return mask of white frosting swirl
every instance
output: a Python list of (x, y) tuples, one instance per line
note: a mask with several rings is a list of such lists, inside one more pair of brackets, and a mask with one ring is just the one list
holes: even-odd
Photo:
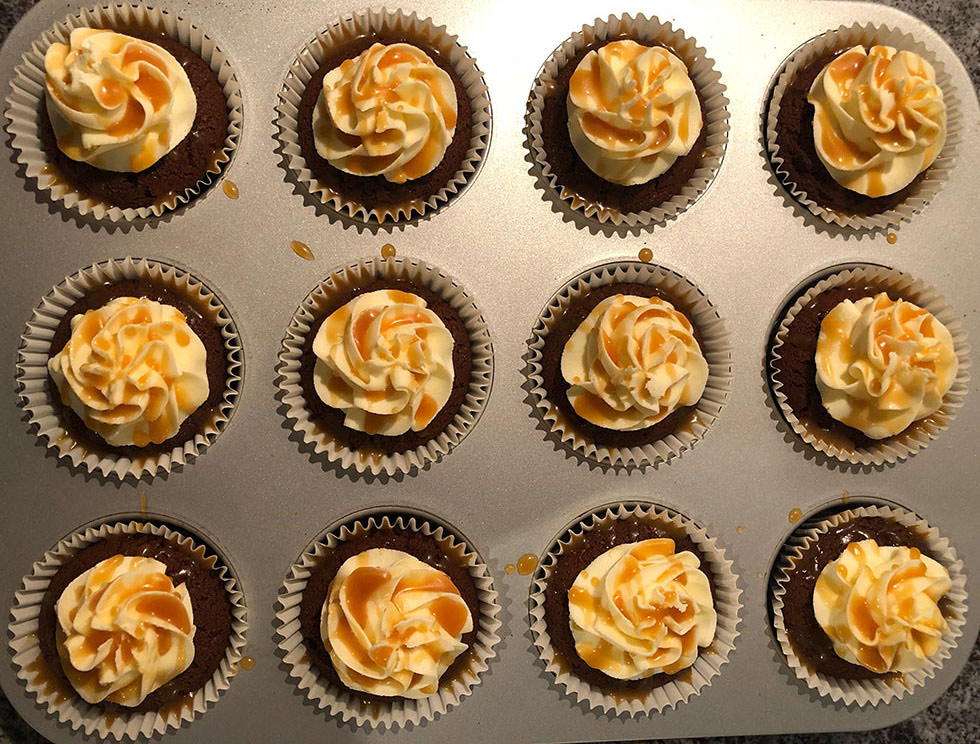
[(927, 417), (938, 410), (957, 373), (958, 363), (951, 335), (947, 328), (929, 312), (905, 300), (892, 301), (885, 292), (853, 302), (846, 300), (837, 305), (822, 321), (816, 349), (816, 381), (824, 407), (834, 418), (874, 439), (881, 439), (900, 433), (915, 421)]
[(312, 115), (314, 143), (318, 153), (339, 170), (358, 176), (383, 175), (389, 182), (401, 183), (426, 175), (437, 167), (453, 139), (457, 120), (457, 101), (455, 87), (450, 76), (419, 48), (405, 43), (387, 45), (376, 43), (355, 58), (346, 60), (326, 75)]
[(207, 353), (201, 340), (187, 324), (185, 316), (174, 307), (144, 298), (119, 297), (100, 307), (71, 318), (71, 336), (65, 347), (48, 361), (49, 373), (59, 389), (64, 404), (70, 406), (90, 429), (114, 446), (160, 444), (176, 434), (181, 424), (208, 398)]
[(872, 46), (867, 52), (863, 46), (855, 46), (827, 65), (812, 83), (807, 99), (815, 108), (813, 130), (816, 151), (830, 174), (841, 186), (870, 197), (879, 197), (897, 192), (908, 185), (937, 159), (946, 139), (946, 106), (932, 66), (918, 54), (883, 46)]
[(195, 628), (190, 597), (185, 585), (174, 586), (163, 563), (151, 558), (116, 555), (97, 564), (73, 580), (55, 603), (59, 630), (59, 652), (65, 674), (82, 699), (94, 704), (105, 700), (128, 707), (137, 706), (150, 694), (183, 672), (193, 661)]
[(682, 61), (664, 47), (647, 47), (629, 39), (611, 42), (586, 54), (571, 76), (567, 101), (569, 135), (575, 151), (590, 169), (605, 180), (626, 186), (646, 183), (669, 169), (678, 158), (690, 152), (702, 129), (702, 112), (695, 88)]
[(315, 390), (325, 404), (345, 411), (344, 426), (371, 434), (393, 436), (425, 429), (449, 399), (454, 379), (453, 355), (454, 339), (439, 317), (426, 307), (426, 302), (416, 294), (385, 288), (360, 295), (335, 311), (321, 325), (312, 344), (316, 359), (313, 378)]
[(171, 54), (158, 45), (108, 30), (80, 28), (71, 31), (69, 46), (53, 43), (45, 54), (47, 109), (60, 150), (71, 159), (85, 162), (104, 171), (139, 172), (148, 168), (176, 147), (191, 130), (197, 111), (196, 97), (184, 69)]
[(460, 638), (473, 629), (473, 620), (469, 609), (459, 592), (446, 574), (401, 551), (375, 547), (351, 557), (343, 563), (331, 583), (321, 614), (321, 638), (343, 683), (350, 688), (375, 695), (422, 698), (437, 692), (441, 676), (467, 648)]
[(849, 544), (840, 556), (826, 565), (817, 580), (813, 597), (813, 607), (816, 620), (831, 639), (837, 656), (880, 674), (892, 672), (904, 673), (921, 669), (928, 658), (936, 654), (947, 625), (937, 602), (951, 589), (951, 580), (944, 566), (911, 547), (880, 547), (874, 539)]
[(649, 539), (643, 541), (615, 546), (592, 561), (576, 578), (568, 593), (570, 626), (578, 655), (590, 666), (614, 678), (628, 680), (642, 679), (659, 673), (674, 674), (692, 665), (698, 656), (698, 649), (709, 645), (714, 637), (717, 619), (708, 579), (700, 569), (700, 560), (688, 550), (677, 554), (672, 539)]
[(646, 428), (662, 420), (679, 407), (694, 405), (701, 398), (708, 376), (708, 365), (694, 336), (690, 322), (668, 302), (656, 297), (647, 298), (629, 295), (613, 295), (600, 302), (569, 338), (561, 357), (561, 373), (569, 387), (567, 395), (576, 413), (589, 422), (607, 429), (634, 430)]

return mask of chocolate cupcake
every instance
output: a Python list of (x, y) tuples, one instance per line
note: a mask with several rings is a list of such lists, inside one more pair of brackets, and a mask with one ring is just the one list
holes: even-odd
[[(531, 631), (546, 668), (569, 693), (602, 711), (633, 716), (664, 710), (695, 695), (717, 675), (730, 654), (737, 631), (740, 591), (723, 550), (703, 530), (685, 517), (654, 505), (633, 503), (601, 508), (586, 514), (561, 533), (548, 549), (531, 584)], [(606, 607), (609, 596), (617, 607)], [(665, 604), (665, 596), (676, 597)]]
[(475, 424), (486, 401), (492, 379), (492, 352), (486, 327), (478, 309), (458, 284), (421, 262), (394, 259), (365, 261), (335, 271), (308, 296), (293, 319), (280, 354), (280, 385), (288, 416), (310, 445), (346, 469), (375, 474), (409, 473), (448, 453)]
[(151, 476), (201, 454), (223, 429), (236, 402), (241, 384), (241, 348), (236, 327), (216, 294), (184, 270), (147, 259), (109, 260), (82, 270), (54, 288), (35, 311), (21, 341), (17, 375), (21, 399), (41, 437), (76, 466), (117, 478)]
[[(278, 631), (291, 676), (299, 679), (309, 698), (334, 714), (368, 727), (396, 727), (431, 719), (454, 706), (477, 685), (495, 651), (498, 607), (488, 570), (478, 555), (449, 528), (432, 518), (388, 512), (347, 520), (327, 530), (307, 548), (291, 570), (279, 598)], [(398, 627), (419, 620), (411, 645), (373, 623), (366, 607), (392, 604), (405, 614)], [(420, 586), (436, 596), (420, 606), (401, 595)], [(359, 648), (358, 637), (371, 639), (371, 653)], [(415, 658), (421, 652), (429, 662)]]
[(969, 348), (957, 317), (934, 290), (900, 272), (879, 267), (869, 266), (835, 273), (804, 289), (793, 301), (773, 335), (768, 361), (772, 388), (776, 402), (794, 432), (815, 449), (844, 462), (873, 465), (904, 460), (927, 445), (953, 419), (965, 393), (969, 374)]
[[(17, 596), (12, 613), (10, 644), (19, 676), (51, 714), (88, 734), (133, 738), (177, 727), (203, 713), (227, 688), (245, 642), (246, 608), (236, 580), (229, 567), (209, 547), (160, 522), (108, 522), (79, 531), (58, 543), (36, 566)], [(96, 650), (111, 642), (116, 652), (98, 659)], [(127, 615), (126, 622), (119, 623), (120, 612)]]
[[(226, 167), (238, 142), (242, 119), (240, 89), (232, 66), (208, 36), (187, 21), (155, 10), (133, 6), (108, 6), (84, 11), (47, 32), (17, 70), (8, 118), (16, 128), (13, 144), (30, 177), (37, 178), (39, 188), (51, 190), (51, 196), (83, 214), (114, 221), (158, 216), (185, 204), (203, 192)], [(87, 112), (93, 99), (103, 112), (97, 115)]]
[(947, 177), (959, 131), (958, 107), (953, 99), (949, 77), (920, 43), (896, 29), (855, 25), (829, 31), (801, 46), (786, 62), (774, 86), (767, 115), (766, 138), (770, 160), (783, 185), (806, 208), (825, 221), (852, 228), (890, 227), (920, 211), (933, 197)]
[[(364, 222), (407, 221), (426, 214), (455, 198), (472, 181), (481, 164), (490, 140), (490, 102), (482, 74), (466, 51), (443, 27), (400, 11), (359, 12), (327, 28), (305, 46), (291, 66), (280, 94), (278, 126), (287, 166), (310, 193), (335, 210)], [(370, 76), (378, 84), (366, 87), (356, 82)]]
[[(560, 198), (600, 222), (633, 226), (660, 223), (684, 210), (703, 194), (720, 166), (727, 142), (728, 125), (727, 98), (713, 63), (691, 38), (654, 18), (627, 15), (594, 21), (561, 45), (544, 64), (529, 98), (528, 117), (529, 147), (544, 176)], [(601, 73), (604, 89), (615, 82), (622, 94), (611, 103), (595, 94), (594, 81)]]
[(893, 507), (867, 506), (814, 517), (795, 531), (781, 552), (773, 577), (770, 599), (777, 639), (792, 670), (813, 689), (845, 704), (873, 705), (901, 698), (932, 676), (956, 644), (967, 608), (962, 564), (946, 540), (915, 514)]
[(695, 444), (713, 424), (727, 397), (731, 379), (731, 353), (723, 323), (714, 307), (694, 285), (674, 272), (645, 263), (625, 261), (598, 267), (578, 276), (557, 292), (541, 314), (530, 339), (528, 373), (536, 415), (540, 415), (565, 447), (606, 465), (643, 468), (672, 458)]

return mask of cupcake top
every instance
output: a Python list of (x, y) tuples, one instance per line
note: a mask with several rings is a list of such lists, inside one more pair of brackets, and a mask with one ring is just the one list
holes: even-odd
[(826, 565), (818, 577), (813, 595), (813, 610), (817, 621), (833, 643), (834, 650), (843, 660), (860, 665), (877, 674), (911, 672), (922, 668), (928, 658), (936, 654), (947, 625), (937, 603), (952, 587), (950, 576), (944, 566), (914, 548), (880, 546), (873, 538), (850, 543), (840, 556)]
[(927, 417), (938, 410), (957, 373), (958, 362), (949, 330), (928, 311), (902, 299), (895, 301), (884, 292), (855, 301), (845, 300), (832, 309), (822, 320), (816, 348), (816, 380), (823, 406), (833, 418), (876, 440), (899, 434), (917, 420)]
[(312, 115), (314, 141), (317, 152), (337, 169), (358, 176), (383, 176), (389, 181), (400, 184), (428, 174), (438, 166), (454, 137), (457, 118), (457, 101), (455, 87), (448, 73), (437, 65), (423, 50), (406, 43), (385, 44), (375, 43), (355, 58), (346, 60), (326, 75)]
[(867, 50), (862, 46), (855, 46), (829, 63), (814, 80), (806, 99), (814, 106), (813, 131), (815, 149), (830, 175), (843, 187), (870, 197), (879, 197), (895, 193), (906, 187), (938, 157), (946, 138), (946, 106), (932, 66), (918, 54), (877, 45)]
[(79, 27), (71, 32), (69, 44), (53, 43), (45, 54), (47, 109), (59, 148), (70, 159), (87, 163), (102, 170), (136, 173), (147, 169), (176, 147), (191, 130), (197, 111), (196, 97), (186, 72), (171, 54), (156, 44), (108, 30)]
[(343, 684), (354, 690), (385, 697), (423, 698), (438, 691), (440, 677), (468, 647), (460, 639), (474, 627), (470, 610), (456, 587), (445, 573), (402, 551), (385, 548), (372, 548), (348, 558), (340, 567), (330, 584), (320, 617), (321, 639)]
[(690, 321), (667, 301), (660, 298), (615, 294), (598, 303), (572, 334), (561, 355), (561, 374), (569, 386), (567, 396), (577, 415), (595, 425), (608, 429), (627, 431), (643, 429), (656, 424), (680, 407), (695, 405), (702, 395), (708, 378), (708, 365), (696, 340)]
[(74, 688), (85, 701), (94, 704), (105, 700), (127, 707), (137, 707), (150, 694), (183, 672), (193, 661), (195, 628), (190, 596), (184, 584), (174, 585), (163, 563), (151, 558), (116, 555), (98, 563), (73, 580), (57, 600), (56, 607), (62, 668)]
[(345, 427), (372, 434), (397, 436), (407, 432), (424, 430), (446, 404), (452, 391), (455, 374), (453, 363), (454, 338), (439, 316), (427, 308), (425, 300), (415, 294), (393, 289), (383, 289), (359, 295), (326, 317), (315, 336), (312, 347), (316, 360), (313, 373), (314, 390), (325, 404), (345, 411)]
[(577, 653), (585, 663), (611, 677), (623, 680), (643, 679), (658, 674), (674, 674), (692, 665), (698, 656), (698, 649), (709, 645), (714, 637), (717, 619), (708, 578), (700, 569), (700, 560), (690, 551), (675, 553), (675, 542), (668, 538), (653, 538), (634, 543), (620, 544), (601, 554), (579, 573), (568, 592), (569, 622)]
[(71, 335), (65, 347), (47, 361), (49, 372), (59, 391), (64, 404), (70, 406), (89, 428), (113, 446), (138, 446), (162, 443), (177, 433), (182, 423), (208, 398), (207, 353), (201, 340), (189, 326), (184, 315), (174, 307), (144, 298), (118, 297), (101, 307), (71, 318)]
[(611, 42), (585, 55), (571, 76), (567, 100), (568, 128), (571, 142), (577, 154), (594, 173), (604, 180), (627, 186), (647, 183), (669, 169), (678, 158), (690, 153), (702, 129), (701, 107), (693, 83), (683, 62), (664, 47), (648, 47), (627, 39)]

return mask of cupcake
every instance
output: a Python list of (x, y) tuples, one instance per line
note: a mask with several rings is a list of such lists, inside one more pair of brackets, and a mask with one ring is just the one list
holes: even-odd
[(290, 166), (304, 184), (325, 203), (357, 219), (381, 222), (413, 219), (455, 196), (473, 178), (488, 145), (490, 129), (489, 99), (480, 71), (455, 38), (429, 20), (397, 11), (361, 12), (330, 27), (307, 45), (293, 64), (280, 96), (280, 127)]
[(796, 432), (819, 451), (850, 463), (875, 464), (907, 458), (939, 433), (952, 418), (965, 389), (968, 348), (956, 318), (933, 292), (898, 272), (870, 266), (834, 274), (811, 287), (798, 297), (778, 328), (770, 356), (771, 376), (779, 405)]
[(335, 273), (305, 300), (284, 343), (281, 387), (289, 401), (288, 417), (331, 459), (359, 472), (408, 472), (438, 458), (461, 440), (478, 416), (487, 396), (492, 369), (486, 328), (478, 311), (459, 286), (421, 263), (398, 260), (366, 261)]
[(306, 694), (334, 714), (364, 725), (390, 727), (431, 718), (453, 706), (476, 685), (494, 652), (497, 605), (489, 574), (479, 557), (447, 528), (423, 518), (393, 514), (361, 518), (326, 533), (306, 550), (287, 581), (286, 594), (280, 598), (280, 647), (291, 649), (285, 660), (304, 688), (315, 677)]
[(19, 369), (22, 396), (42, 436), (75, 464), (116, 476), (154, 474), (199, 453), (222, 430), (237, 397), (240, 380), (240, 347), (233, 323), (213, 293), (181, 270), (144, 259), (126, 259), (88, 267), (54, 289), (36, 313), (24, 336)]
[(26, 55), (15, 80), (15, 90), (21, 91), (21, 83), (40, 77), (44, 90), (32, 101), (10, 109), (7, 116), (19, 124), (22, 118), (36, 117), (28, 134), (15, 135), (14, 143), (31, 176), (69, 206), (110, 220), (143, 218), (176, 208), (203, 192), (230, 159), (241, 125), (241, 101), (233, 71), (212, 41), (186, 21), (143, 8), (121, 7), (90, 10), (68, 19), (46, 35), (37, 52)]
[(559, 196), (598, 221), (632, 225), (658, 222), (683, 210), (703, 193), (720, 164), (727, 137), (727, 100), (712, 63), (691, 39), (654, 19), (625, 15), (587, 26), (556, 50), (543, 67), (529, 101), (530, 140), (534, 156)]
[(797, 676), (819, 692), (850, 704), (876, 704), (900, 697), (932, 676), (955, 644), (966, 608), (962, 567), (953, 550), (927, 524), (909, 512), (874, 506), (845, 511), (806, 523), (789, 539), (774, 575), (773, 606), (777, 638)]
[(635, 505), (600, 509), (579, 520), (551, 545), (531, 588), (532, 634), (547, 668), (566, 689), (593, 707), (619, 714), (638, 715), (673, 706), (698, 693), (726, 661), (736, 634), (739, 592), (723, 551), (699, 528), (680, 516), (652, 506)]
[(245, 605), (235, 579), (216, 554), (193, 539), (164, 525), (132, 522), (110, 522), (84, 530), (62, 541), (37, 564), (33, 575), (17, 597), (10, 629), (18, 674), (40, 701), (75, 729), (128, 738), (181, 725), (204, 711), (229, 684), (233, 665), (240, 657), (244, 645)]
[(770, 107), (767, 134), (769, 151), (777, 172), (787, 189), (815, 214), (827, 221), (850, 227), (883, 227), (897, 223), (920, 209), (938, 189), (952, 156), (940, 159), (949, 136), (949, 77), (937, 73), (927, 52), (909, 38), (887, 29), (853, 27), (829, 32), (803, 45), (789, 60), (777, 82)]
[(718, 313), (695, 287), (677, 275), (647, 264), (625, 262), (587, 272), (560, 291), (543, 313), (531, 342), (531, 376), (538, 409), (551, 424), (551, 428), (572, 448), (607, 464), (643, 467), (671, 457), (690, 447), (708, 429), (725, 399), (730, 375), (730, 352)]

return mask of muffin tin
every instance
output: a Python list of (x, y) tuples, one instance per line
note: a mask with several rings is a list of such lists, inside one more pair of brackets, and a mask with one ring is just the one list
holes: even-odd
[[(828, 268), (857, 261), (891, 265), (934, 285), (960, 315), (970, 337), (980, 338), (974, 267), (980, 215), (973, 206), (979, 112), (971, 80), (945, 41), (921, 22), (883, 6), (838, 2), (699, 2), (648, 8), (694, 37), (715, 61), (730, 100), (731, 134), (721, 171), (704, 196), (679, 218), (649, 230), (602, 227), (573, 213), (543, 189), (526, 145), (524, 110), (538, 68), (556, 46), (584, 23), (625, 10), (619, 3), (574, 1), (562, 4), (420, 1), (410, 6), (458, 34), (484, 72), (493, 105), (493, 140), (483, 170), (454, 204), (411, 226), (377, 229), (309, 204), (288, 178), (275, 138), (275, 104), (289, 64), (311, 35), (352, 9), (334, 0), (316, 5), (289, 0), (271, 6), (244, 0), (234, 4), (154, 3), (187, 16), (214, 37), (235, 63), (243, 89), (244, 125), (240, 147), (225, 175), (241, 190), (236, 202), (216, 187), (183, 210), (153, 224), (106, 228), (63, 213), (25, 183), (9, 152), (0, 165), (0, 226), (7, 251), (0, 347), (7, 349), (8, 398), (0, 410), (0, 478), (6, 498), (0, 585), (5, 611), (33, 562), (62, 537), (96, 518), (138, 510), (144, 490), (149, 512), (198, 525), (200, 536), (221, 547), (242, 583), (249, 610), (246, 654), (257, 660), (253, 669), (241, 669), (213, 710), (168, 737), (193, 743), (228, 738), (357, 741), (375, 736), (304, 703), (275, 648), (274, 617), (278, 589), (295, 557), (324, 527), (357, 510), (382, 506), (429, 511), (457, 528), (487, 561), (502, 604), (499, 654), (469, 698), (437, 720), (386, 735), (400, 741), (592, 741), (679, 736), (871, 729), (907, 718), (937, 698), (963, 668), (978, 632), (980, 613), (969, 612), (957, 647), (933, 680), (900, 701), (865, 711), (818, 699), (793, 677), (772, 637), (766, 603), (769, 567), (793, 525), (787, 515), (867, 496), (913, 508), (951, 540), (970, 573), (980, 569), (975, 513), (980, 393), (971, 389), (957, 418), (929, 449), (892, 468), (857, 468), (831, 462), (799, 444), (772, 404), (763, 366), (769, 336), (795, 286)], [(104, 482), (55, 460), (28, 430), (12, 384), (17, 340), (36, 303), (62, 278), (98, 260), (127, 255), (154, 257), (187, 267), (221, 294), (241, 333), (246, 369), (240, 403), (221, 438), (197, 460), (151, 481)], [(458, 277), (482, 308), (493, 339), (495, 378), (486, 413), (455, 451), (413, 476), (386, 479), (354, 478), (311, 459), (291, 433), (276, 394), (276, 359), (291, 316), (308, 291), (336, 267), (378, 254), (387, 242), (403, 257), (419, 258)], [(697, 521), (727, 550), (742, 591), (742, 620), (729, 662), (697, 698), (661, 714), (630, 719), (596, 714), (562, 694), (538, 660), (528, 627), (529, 576), (504, 571), (524, 553), (540, 554), (570, 519), (601, 504), (639, 499), (661, 503)], [(604, 471), (555, 447), (534, 419), (524, 376), (528, 339), (539, 312), (564, 281), (602, 262), (634, 258), (646, 246), (657, 263), (691, 278), (719, 309), (732, 339), (734, 381), (728, 401), (708, 436), (683, 456), (644, 472)], [(882, 232), (855, 235), (819, 222), (785, 195), (770, 171), (761, 137), (766, 92), (781, 63), (802, 41), (853, 20), (899, 26), (930, 47), (952, 77), (964, 121), (964, 134), (949, 181), (922, 214), (902, 226), (893, 245)], [(8, 81), (21, 55), (45, 28), (88, 3), (41, 0), (15, 28), (0, 54), (0, 80)], [(53, 742), (74, 738), (27, 695), (8, 657), (0, 682), (20, 715)], [(293, 239), (309, 244), (316, 260), (304, 262), (289, 249)]]

